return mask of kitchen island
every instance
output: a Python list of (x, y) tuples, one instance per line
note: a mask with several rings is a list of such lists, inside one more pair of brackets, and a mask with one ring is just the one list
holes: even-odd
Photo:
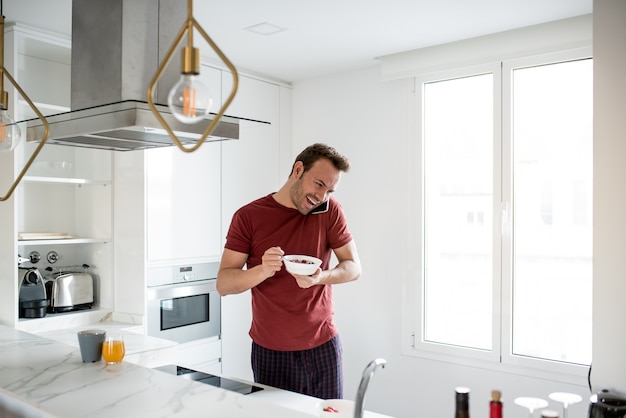
[[(0, 416), (55, 417), (71, 418), (98, 417), (196, 417), (200, 416), (225, 417), (258, 417), (291, 418), (319, 416), (317, 399), (272, 388), (248, 395), (244, 395), (231, 391), (181, 378), (126, 361), (118, 365), (106, 366), (103, 362), (83, 363), (77, 347), (47, 338), (0, 325)], [(364, 417), (382, 417), (382, 415), (367, 412)]]

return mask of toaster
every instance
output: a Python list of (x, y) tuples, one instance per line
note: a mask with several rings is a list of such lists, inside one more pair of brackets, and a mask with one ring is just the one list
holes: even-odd
[(61, 272), (47, 276), (46, 289), (46, 293), (49, 301), (48, 312), (54, 313), (65, 312), (84, 309), (90, 309), (94, 303), (94, 282), (93, 278), (90, 274), (82, 272)]

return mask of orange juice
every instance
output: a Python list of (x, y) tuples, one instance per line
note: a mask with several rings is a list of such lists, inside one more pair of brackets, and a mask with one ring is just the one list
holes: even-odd
[(122, 361), (124, 357), (125, 353), (125, 348), (123, 340), (114, 340), (110, 341), (108, 340), (103, 343), (102, 351), (102, 355), (104, 359), (107, 363), (118, 363)]

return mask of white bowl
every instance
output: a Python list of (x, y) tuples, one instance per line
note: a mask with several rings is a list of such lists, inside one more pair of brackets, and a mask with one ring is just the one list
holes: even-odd
[[(354, 410), (355, 406), (354, 401), (342, 399), (331, 399), (329, 400), (325, 400), (319, 403), (319, 413), (321, 418), (352, 418), (354, 415)], [(330, 407), (333, 408), (337, 412), (323, 410)]]
[(288, 272), (299, 275), (313, 275), (317, 270), (323, 261), (315, 257), (303, 255), (285, 255), (283, 259), (284, 264)]

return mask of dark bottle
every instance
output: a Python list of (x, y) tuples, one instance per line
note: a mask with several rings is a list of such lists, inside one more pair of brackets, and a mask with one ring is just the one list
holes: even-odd
[(455, 408), (455, 418), (469, 418), (469, 394), (470, 390), (466, 387), (456, 387), (455, 390), (456, 407)]
[(489, 416), (491, 418), (502, 418), (503, 416), (502, 409), (503, 411), (503, 405), (501, 401), (501, 392), (497, 390), (493, 390), (491, 393), (490, 409)]

